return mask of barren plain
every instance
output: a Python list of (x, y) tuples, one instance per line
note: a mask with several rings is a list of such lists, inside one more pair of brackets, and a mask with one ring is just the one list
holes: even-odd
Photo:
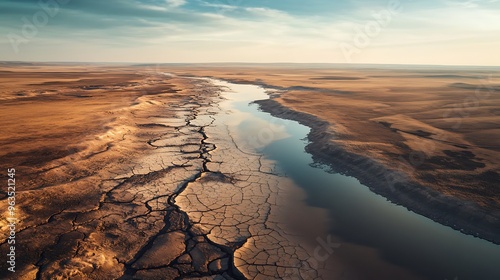
[[(283, 66), (192, 66), (188, 65), (130, 66), (5, 64), (0, 67), (0, 144), (0, 166), (2, 170), (16, 168), (16, 201), (17, 279), (365, 279), (335, 255), (319, 266), (313, 258), (316, 236), (324, 236), (327, 230), (315, 226), (328, 218), (322, 210), (306, 207), (304, 193), (292, 181), (275, 171), (275, 163), (259, 154), (239, 146), (234, 133), (226, 124), (229, 112), (220, 106), (224, 88), (199, 77), (211, 77), (243, 84), (257, 84), (267, 89), (272, 98), (257, 102), (261, 109), (281, 118), (295, 120), (311, 128), (307, 150), (317, 162), (329, 166), (331, 171), (350, 175), (393, 202), (462, 232), (500, 243), (500, 147), (497, 142), (500, 135), (500, 75), (498, 71), (481, 69), (435, 70), (310, 68), (295, 69)], [(0, 221), (0, 251), (3, 256), (9, 252), (7, 219)], [(388, 274), (403, 279), (412, 279), (406, 271), (391, 266), (376, 277), (387, 278)], [(3, 211), (8, 208), (6, 189), (1, 189), (0, 206)], [(4, 261), (0, 266), (0, 279), (9, 275)], [(310, 229), (312, 238), (302, 238), (300, 228)]]
[[(318, 265), (311, 261), (309, 245), (303, 243), (284, 221), (283, 216), (299, 212), (306, 220), (301, 225), (307, 225), (308, 216), (321, 217), (321, 211), (302, 207), (303, 195), (288, 179), (273, 173), (273, 163), (256, 154), (241, 150), (232, 139), (231, 133), (223, 123), (216, 124), (216, 115), (226, 114), (218, 105), (222, 88), (215, 86), (206, 80), (172, 76), (148, 67), (51, 66), (29, 65), (3, 66), (0, 81), (2, 85), (0, 112), (2, 129), (0, 161), (2, 169), (16, 168), (15, 212), (16, 279), (194, 279), (315, 278), (326, 270), (327, 263)], [(2, 189), (1, 207), (5, 210), (1, 224), (1, 255), (10, 253), (7, 189)], [(11, 277), (7, 262), (1, 262), (1, 277)], [(343, 272), (336, 266), (328, 266), (328, 276)], [(1, 179), (8, 179), (6, 172)]]

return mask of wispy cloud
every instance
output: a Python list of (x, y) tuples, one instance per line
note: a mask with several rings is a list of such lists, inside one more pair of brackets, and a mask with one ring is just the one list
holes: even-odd
[(185, 5), (187, 1), (185, 0), (165, 0), (168, 6), (175, 7), (179, 7)]
[(232, 5), (226, 4), (220, 2), (218, 3), (214, 3), (203, 1), (198, 0), (198, 2), (200, 2), (202, 6), (206, 7), (213, 8), (220, 11), (230, 11), (235, 10), (239, 8), (239, 6)]
[[(17, 1), (13, 0), (2, 0), (0, 6), (0, 60), (80, 60), (155, 61), (243, 61), (274, 62), (279, 61), (312, 62), (345, 62), (337, 47), (340, 42), (352, 39), (365, 22), (373, 21), (373, 13), (387, 6), (388, 1), (376, 0), (335, 1), (319, 0), (302, 1), (230, 0), (136, 0), (132, 1), (114, 0), (69, 1), (67, 5), (62, 6), (59, 14), (38, 31), (37, 36), (24, 45), (17, 54), (12, 51), (7, 34), (21, 34), (26, 21), (33, 22), (32, 16), (41, 9), (38, 0)], [(395, 63), (420, 63), (479, 64), (500, 64), (500, 58), (495, 58), (496, 47), (500, 46), (500, 38), (494, 35), (500, 31), (499, 0), (439, 1), (401, 1), (403, 10), (380, 35), (371, 39), (371, 43), (354, 62)], [(456, 54), (453, 58), (445, 59), (451, 52)]]
[(493, 4), (497, 2), (499, 2), (499, 0), (457, 0), (453, 1), (446, 1), (446, 3), (453, 6), (457, 6), (469, 8), (475, 8), (483, 6), (491, 6), (491, 4)]
[(274, 9), (261, 7), (248, 7), (244, 9), (244, 10), (256, 16), (262, 17), (275, 18), (273, 19), (285, 18), (289, 18), (289, 16), (286, 12)]

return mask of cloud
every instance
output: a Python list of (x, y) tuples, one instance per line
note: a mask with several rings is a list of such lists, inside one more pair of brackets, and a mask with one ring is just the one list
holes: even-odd
[(166, 0), (167, 5), (171, 7), (179, 7), (185, 5), (187, 1), (185, 0)]
[(254, 15), (262, 17), (279, 18), (288, 17), (288, 14), (282, 11), (274, 9), (259, 7), (249, 7), (244, 9), (244, 10), (253, 14)]
[(453, 1), (449, 1), (445, 2), (449, 5), (454, 6), (459, 6), (467, 8), (474, 8), (488, 6), (491, 4), (498, 2), (500, 0), (457, 0)]
[[(44, 26), (39, 28), (36, 38), (21, 46), (22, 51), (14, 56), (6, 36), (11, 33), (22, 34), (23, 17), (30, 19), (40, 8), (37, 0), (16, 1), (12, 0), (2, 0), (0, 6), (0, 41), (7, 44), (0, 46), (0, 59), (33, 60), (43, 60), (58, 58), (62, 60), (93, 60), (152, 61), (156, 59), (181, 62), (183, 58), (192, 61), (256, 61), (345, 62), (337, 47), (340, 42), (350, 42), (359, 28), (363, 28), (365, 23), (373, 20), (373, 12), (386, 8), (388, 0), (368, 0), (339, 1), (313, 0), (306, 2), (297, 0), (281, 1), (257, 0), (221, 0), (217, 1), (199, 0), (100, 0), (70, 1)], [(356, 62), (370, 62), (384, 60), (392, 63), (409, 61), (409, 56), (402, 51), (410, 49), (420, 54), (423, 63), (432, 63), (433, 57), (452, 57), (445, 52), (455, 43), (458, 56), (472, 57), (475, 42), (485, 55), (493, 59), (495, 53), (487, 44), (498, 47), (500, 40), (495, 36), (500, 30), (497, 0), (468, 0), (473, 8), (461, 5), (466, 0), (410, 1), (402, 0), (403, 10), (391, 20), (371, 42)], [(499, 58), (488, 62), (500, 64)]]
[(240, 7), (233, 5), (225, 4), (218, 2), (219, 3), (214, 3), (203, 1), (199, 1), (200, 5), (204, 7), (214, 8), (217, 13), (227, 12), (228, 11), (232, 11), (237, 9)]

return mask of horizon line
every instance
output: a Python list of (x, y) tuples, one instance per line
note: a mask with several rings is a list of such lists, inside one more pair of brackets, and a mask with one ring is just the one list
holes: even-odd
[(408, 63), (364, 63), (354, 62), (350, 63), (334, 62), (156, 62), (116, 62), (94, 61), (34, 61), (12, 60), (0, 60), (0, 64), (8, 63), (19, 64), (106, 64), (113, 65), (119, 64), (123, 65), (136, 66), (163, 65), (213, 65), (217, 64), (219, 65), (224, 64), (228, 65), (233, 64), (262, 65), (339, 65), (346, 66), (350, 65), (355, 66), (421, 66), (444, 67), (473, 67), (496, 68), (500, 68), (500, 65), (490, 65), (468, 64), (430, 64)]

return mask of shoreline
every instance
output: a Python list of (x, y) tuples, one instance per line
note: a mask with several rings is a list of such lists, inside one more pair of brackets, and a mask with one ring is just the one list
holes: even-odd
[[(306, 136), (310, 143), (306, 146), (306, 150), (312, 157), (314, 162), (329, 167), (331, 172), (338, 173), (354, 177), (376, 194), (380, 195), (393, 203), (404, 207), (410, 211), (430, 219), (437, 223), (451, 228), (464, 234), (474, 236), (500, 246), (500, 232), (498, 228), (500, 224), (500, 215), (492, 215), (490, 209), (479, 206), (476, 202), (468, 201), (445, 195), (411, 180), (407, 175), (391, 169), (371, 158), (350, 152), (330, 141), (334, 136), (334, 132), (328, 130), (334, 124), (304, 112), (299, 112), (287, 107), (275, 100), (289, 89), (285, 87), (272, 85), (262, 81), (249, 81), (244, 79), (216, 77), (218, 75), (209, 75), (205, 77), (223, 80), (231, 83), (249, 85), (257, 85), (269, 91), (269, 99), (253, 101), (259, 106), (261, 110), (279, 118), (296, 121), (310, 128), (311, 132)], [(384, 184), (391, 181), (400, 181), (392, 186), (388, 186)], [(477, 221), (472, 225), (470, 221)], [(188, 77), (197, 75), (185, 75)]]
[[(500, 234), (495, 229), (500, 223), (500, 218), (490, 214), (487, 209), (479, 207), (476, 203), (464, 201), (443, 194), (412, 181), (406, 175), (391, 169), (372, 159), (348, 151), (330, 141), (334, 136), (333, 132), (328, 131), (331, 124), (326, 121), (306, 113), (295, 111), (274, 100), (275, 96), (271, 96), (268, 100), (260, 100), (253, 102), (259, 105), (260, 109), (276, 117), (296, 121), (312, 129), (307, 137), (310, 142), (306, 147), (306, 151), (312, 155), (314, 162), (327, 166), (334, 172), (354, 177), (373, 192), (384, 197), (396, 205), (400, 205), (413, 212), (428, 218), (438, 223), (452, 228), (465, 234), (470, 235), (486, 240), (500, 246)], [(469, 223), (474, 220), (479, 221), (474, 224)], [(391, 187), (390, 182), (394, 182)]]

